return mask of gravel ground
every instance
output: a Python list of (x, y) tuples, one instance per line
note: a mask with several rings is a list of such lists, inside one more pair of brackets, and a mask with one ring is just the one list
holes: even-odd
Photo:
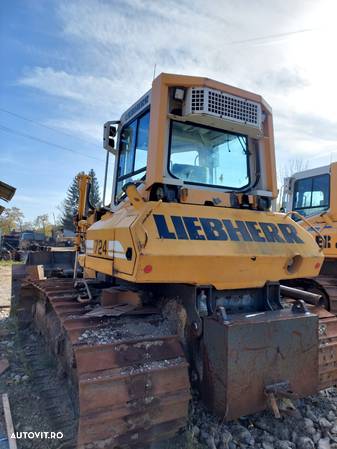
[[(155, 336), (172, 335), (172, 331), (166, 321), (161, 321), (159, 327), (158, 322), (154, 323), (153, 321), (153, 317), (148, 318), (148, 322), (144, 322), (144, 320), (140, 323), (135, 320), (121, 317), (114, 319), (116, 326), (108, 325), (99, 327), (93, 330), (91, 329), (86, 330), (78, 339), (81, 343), (92, 344), (106, 344), (125, 341), (150, 335)], [(131, 321), (135, 321), (134, 325)]]
[(189, 439), (196, 442), (200, 448), (221, 449), (234, 449), (238, 448), (247, 449), (253, 448), (258, 449), (337, 449), (337, 391), (335, 387), (321, 392), (317, 396), (298, 401), (296, 411), (293, 416), (284, 416), (280, 419), (274, 418), (270, 412), (264, 412), (242, 418), (234, 422), (225, 424), (205, 410), (195, 398), (192, 404), (189, 422)]

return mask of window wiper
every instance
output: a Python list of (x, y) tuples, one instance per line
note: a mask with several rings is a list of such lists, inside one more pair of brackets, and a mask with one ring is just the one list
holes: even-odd
[(238, 140), (242, 148), (245, 155), (251, 155), (251, 154), (248, 149), (244, 144), (241, 139), (243, 138), (240, 136), (238, 136)]

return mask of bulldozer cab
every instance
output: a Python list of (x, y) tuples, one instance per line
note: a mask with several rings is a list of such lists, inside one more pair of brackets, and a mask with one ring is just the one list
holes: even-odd
[(332, 164), (308, 170), (301, 171), (296, 173), (290, 177), (285, 179), (282, 202), (282, 206), (285, 211), (295, 211), (293, 219), (300, 222), (302, 216), (308, 219), (318, 221), (324, 221), (324, 216), (328, 216), (331, 220), (337, 220), (336, 193), (335, 187), (337, 180), (337, 162)]
[[(108, 153), (113, 153), (116, 157), (111, 205), (112, 209), (118, 208), (126, 196), (122, 187), (131, 182), (136, 184), (138, 191), (145, 200), (163, 201), (233, 207), (242, 206), (264, 210), (269, 209), (271, 200), (276, 194), (275, 161), (271, 109), (260, 96), (209, 79), (177, 75), (162, 74), (153, 81), (152, 89), (126, 111), (119, 121), (106, 123), (104, 127), (104, 146)], [(105, 177), (105, 192), (110, 181)]]
[(291, 213), (293, 219), (303, 226), (314, 236), (317, 243), (324, 251), (325, 258), (336, 258), (337, 238), (337, 193), (336, 189), (337, 177), (337, 162), (332, 164), (296, 173), (290, 177), (285, 179), (282, 198), (282, 207), (284, 211)]

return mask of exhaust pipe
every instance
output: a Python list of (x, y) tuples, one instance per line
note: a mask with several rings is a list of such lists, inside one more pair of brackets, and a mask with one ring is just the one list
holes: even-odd
[(305, 291), (291, 287), (280, 285), (280, 291), (283, 296), (286, 296), (293, 299), (297, 299), (305, 301), (305, 302), (315, 306), (323, 306), (324, 304), (324, 300), (322, 296), (322, 295), (317, 294)]

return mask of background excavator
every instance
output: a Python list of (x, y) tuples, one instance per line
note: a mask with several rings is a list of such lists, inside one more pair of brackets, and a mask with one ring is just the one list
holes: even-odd
[(293, 219), (310, 232), (315, 238), (317, 243), (324, 253), (324, 262), (318, 276), (308, 279), (299, 279), (293, 280), (290, 284), (296, 287), (304, 288), (309, 291), (322, 295), (324, 302), (326, 308), (336, 315), (337, 311), (337, 193), (336, 189), (337, 183), (337, 163), (331, 163), (330, 165), (324, 166), (295, 173), (284, 181), (282, 204), (283, 209), (293, 216)]
[[(318, 295), (281, 286), (280, 280), (318, 276), (324, 259), (312, 235), (287, 215), (270, 211), (271, 202), (277, 195), (272, 118), (271, 107), (258, 95), (207, 78), (162, 74), (153, 81), (152, 88), (123, 114), (119, 120), (105, 123), (104, 147), (107, 151), (107, 165), (104, 187), (105, 198), (111, 184), (112, 196), (107, 205), (96, 211), (89, 203), (90, 177), (79, 177), (80, 197), (77, 218), (77, 248), (73, 279), (37, 279), (28, 275), (22, 281), (18, 313), (33, 320), (45, 338), (62, 368), (72, 399), (76, 421), (76, 449), (143, 447), (172, 436), (186, 424), (192, 387), (196, 389), (211, 412), (230, 420), (271, 407), (278, 414), (278, 399), (304, 397), (336, 382), (336, 318), (330, 314), (318, 319)], [(110, 179), (108, 165), (112, 153), (116, 158), (114, 176)]]

